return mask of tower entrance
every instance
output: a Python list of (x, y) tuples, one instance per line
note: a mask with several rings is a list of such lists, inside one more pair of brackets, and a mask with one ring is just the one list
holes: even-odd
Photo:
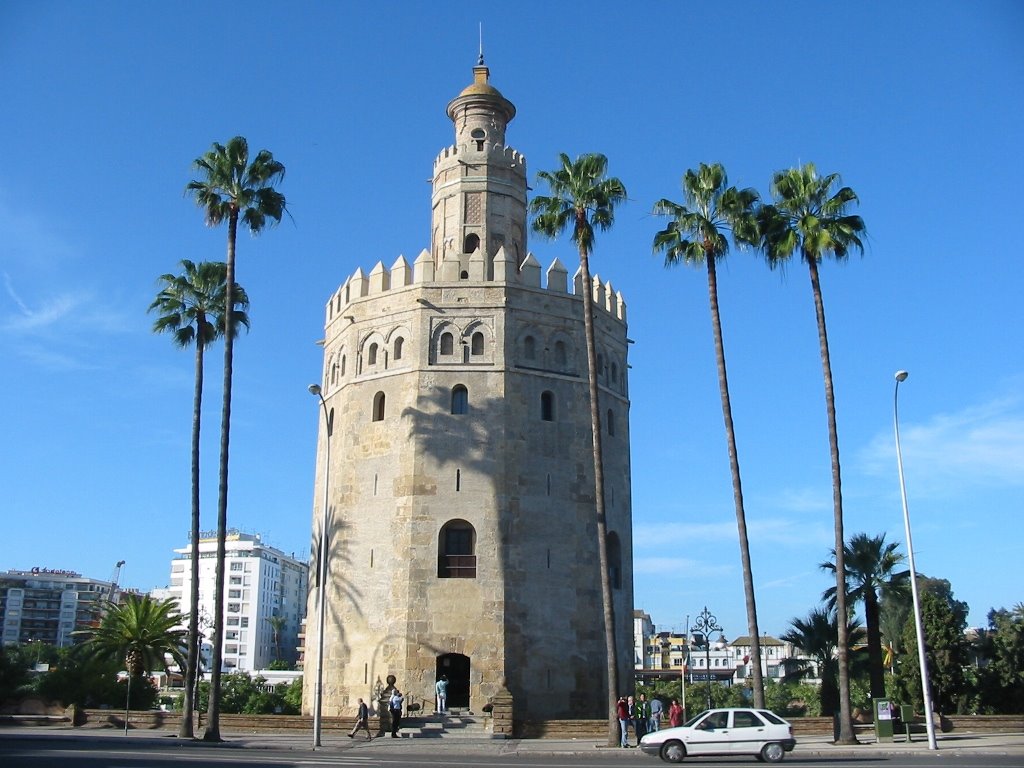
[(438, 656), (436, 660), (436, 679), (440, 679), (441, 675), (446, 675), (448, 680), (447, 699), (448, 708), (468, 708), (470, 703), (469, 689), (470, 667), (470, 657), (461, 654), (453, 653)]

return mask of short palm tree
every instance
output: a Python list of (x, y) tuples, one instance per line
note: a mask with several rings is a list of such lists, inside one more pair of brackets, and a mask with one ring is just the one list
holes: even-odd
[[(838, 676), (839, 672), (838, 649), (839, 624), (836, 611), (829, 608), (816, 608), (810, 612), (805, 619), (794, 618), (790, 620), (791, 629), (780, 636), (783, 641), (791, 643), (816, 662), (821, 683), (821, 715), (829, 715), (835, 712), (839, 705)], [(851, 644), (857, 642), (864, 634), (855, 618), (845, 623), (846, 636), (850, 638)]]
[(593, 292), (589, 261), (595, 242), (595, 229), (606, 231), (614, 224), (614, 209), (627, 198), (626, 188), (618, 178), (607, 176), (607, 158), (601, 154), (585, 154), (573, 161), (563, 152), (559, 157), (561, 165), (556, 171), (540, 171), (537, 178), (548, 186), (549, 196), (534, 196), (530, 203), (534, 231), (553, 239), (569, 229), (578, 251), (582, 284), (585, 339), (587, 354), (589, 396), (592, 436), (598, 547), (606, 644), (608, 734), (610, 745), (618, 742), (618, 721), (615, 714), (618, 688), (618, 666), (612, 593), (607, 546), (607, 531), (598, 380), (593, 311)]
[[(840, 616), (847, 615), (845, 587), (844, 539), (839, 449), (832, 374), (818, 264), (828, 254), (841, 261), (847, 257), (851, 249), (864, 250), (860, 237), (865, 230), (862, 218), (847, 213), (847, 207), (859, 199), (850, 187), (835, 188), (840, 181), (838, 173), (820, 177), (812, 163), (800, 167), (777, 172), (772, 178), (771, 191), (774, 202), (761, 208), (758, 215), (762, 248), (771, 267), (782, 265), (797, 252), (808, 268), (815, 307), (824, 382), (832, 471), (837, 585), (836, 604)], [(850, 646), (844, 622), (838, 622), (838, 652), (840, 701), (840, 743), (856, 743), (851, 716), (848, 655)]]
[(132, 679), (158, 669), (165, 670), (169, 667), (165, 657), (170, 656), (179, 667), (185, 666), (185, 653), (186, 633), (177, 627), (181, 619), (176, 602), (172, 600), (156, 600), (148, 596), (127, 593), (121, 603), (110, 605), (99, 626), (94, 629), (82, 630), (73, 633), (85, 637), (80, 651), (87, 659), (108, 660), (124, 659), (128, 679), (125, 727), (127, 731)]
[(722, 164), (700, 164), (697, 170), (687, 170), (682, 181), (685, 206), (664, 198), (655, 204), (653, 213), (670, 217), (669, 224), (655, 235), (653, 246), (654, 252), (664, 252), (666, 266), (685, 264), (706, 266), (710, 309), (722, 407), (732, 478), (751, 651), (753, 695), (755, 706), (764, 708), (764, 689), (756, 605), (737, 449), (733, 423), (718, 299), (716, 262), (728, 254), (730, 232), (736, 245), (756, 245), (758, 232), (753, 208), (758, 199), (756, 191), (728, 186), (727, 175)]
[[(848, 603), (863, 602), (867, 640), (871, 694), (872, 698), (885, 698), (883, 651), (881, 635), (880, 604), (888, 596), (899, 598), (906, 593), (909, 583), (909, 570), (896, 571), (905, 558), (898, 552), (898, 543), (885, 544), (885, 534), (873, 537), (860, 533), (853, 536), (845, 547), (844, 559), (846, 567), (846, 590)], [(836, 604), (836, 587), (831, 587), (824, 592), (823, 597), (832, 607)], [(831, 572), (835, 571), (835, 550), (832, 554), (833, 560), (819, 564), (822, 569)]]
[[(226, 222), (228, 226), (227, 246), (225, 307), (234, 307), (236, 237), (239, 223), (248, 228), (253, 235), (259, 234), (268, 223), (278, 223), (286, 210), (286, 198), (273, 187), (283, 179), (286, 169), (268, 150), (261, 150), (250, 162), (248, 145), (245, 137), (235, 136), (225, 146), (215, 142), (209, 151), (194, 161), (194, 169), (200, 172), (202, 178), (189, 182), (185, 190), (204, 211), (207, 224), (214, 227)], [(232, 313), (227, 313), (224, 337), (225, 343), (219, 472), (216, 569), (213, 651), (208, 719), (204, 740), (220, 741), (219, 718), (220, 678), (224, 636), (223, 613), (225, 547), (227, 524), (228, 469), (234, 332)]]
[[(148, 310), (159, 315), (153, 326), (155, 333), (171, 333), (175, 347), (184, 348), (194, 344), (196, 349), (191, 448), (192, 501), (191, 532), (191, 585), (188, 636), (188, 654), (185, 681), (185, 698), (179, 733), (182, 738), (193, 738), (194, 684), (198, 668), (199, 553), (200, 509), (200, 440), (205, 348), (222, 334), (225, 324), (226, 263), (218, 262), (204, 262), (197, 265), (189, 260), (181, 260), (183, 271), (181, 275), (164, 274), (159, 279), (163, 286)], [(235, 308), (232, 325), (235, 330), (250, 325), (247, 314), (248, 300), (245, 290), (236, 284), (233, 291)]]

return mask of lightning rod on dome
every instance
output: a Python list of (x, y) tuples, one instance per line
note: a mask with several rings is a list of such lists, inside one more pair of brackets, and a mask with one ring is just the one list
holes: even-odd
[(478, 66), (482, 66), (484, 63), (484, 59), (482, 37), (482, 22), (479, 22), (479, 51)]

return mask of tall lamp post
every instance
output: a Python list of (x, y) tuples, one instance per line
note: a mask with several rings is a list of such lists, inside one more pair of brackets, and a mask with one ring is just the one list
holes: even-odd
[(894, 393), (894, 429), (904, 524), (907, 547), (912, 597), (924, 708), (929, 749), (936, 750), (937, 745), (932, 712), (932, 705), (925, 649), (925, 642), (916, 576), (916, 571), (901, 451), (899, 432), (898, 409), (898, 398), (899, 384), (907, 379), (909, 375), (908, 371), (900, 370), (895, 373), (896, 382)]
[(319, 399), (326, 428), (326, 445), (323, 483), (324, 487), (323, 502), (321, 513), (320, 537), (318, 557), (317, 643), (317, 652), (313, 712), (313, 749), (321, 747), (322, 712), (323, 662), (325, 640), (326, 582), (328, 555), (327, 536), (328, 524), (329, 482), (331, 439), (333, 430), (333, 415), (328, 409), (319, 384), (310, 384), (307, 390)]
[(683, 712), (683, 721), (687, 721), (686, 714), (686, 679), (687, 669), (690, 663), (690, 656), (689, 637), (690, 633), (689, 622), (689, 615), (686, 615), (686, 628), (684, 636), (684, 643), (682, 664), (681, 687), (681, 705)]
[(705, 643), (707, 690), (707, 709), (711, 709), (712, 705), (711, 698), (710, 648), (710, 633), (723, 631), (722, 627), (718, 625), (716, 617), (709, 612), (706, 606), (698, 615), (692, 628), (703, 635)]

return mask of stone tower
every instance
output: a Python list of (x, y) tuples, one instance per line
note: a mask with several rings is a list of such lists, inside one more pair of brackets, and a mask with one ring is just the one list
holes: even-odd
[[(434, 682), (442, 672), (450, 678), (449, 705), (479, 711), (504, 684), (511, 692), (517, 717), (605, 717), (605, 654), (595, 517), (592, 450), (580, 275), (572, 279), (557, 258), (545, 272), (526, 248), (526, 161), (505, 143), (505, 131), (516, 109), (491, 83), (481, 56), (472, 83), (447, 105), (456, 140), (434, 160), (431, 245), (411, 265), (400, 255), (388, 269), (379, 262), (366, 274), (357, 269), (330, 298), (326, 308), (322, 391), (333, 426), (330, 438), (321, 418), (314, 503), (312, 552), (318, 552), (327, 471), (328, 554), (323, 702), (324, 715), (351, 714), (358, 696), (373, 702), (391, 674), (409, 701), (431, 710)], [(621, 681), (627, 686), (632, 667), (632, 563), (626, 315), (622, 296), (593, 277), (610, 553)], [(316, 660), (317, 577), (312, 576), (307, 615), (305, 709), (311, 710)]]

